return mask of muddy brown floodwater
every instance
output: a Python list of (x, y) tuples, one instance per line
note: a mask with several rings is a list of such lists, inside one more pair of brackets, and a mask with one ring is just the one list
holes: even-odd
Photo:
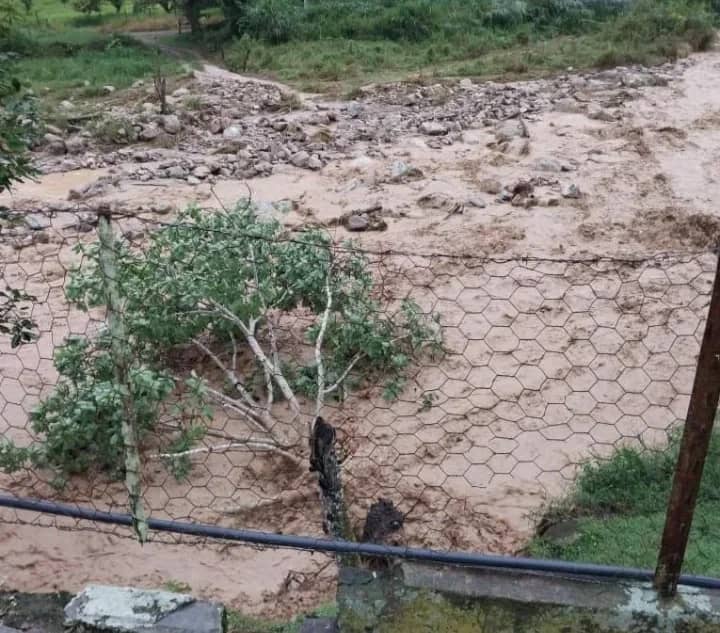
[[(353, 235), (363, 245), (411, 252), (511, 256), (631, 255), (703, 250), (718, 239), (720, 223), (720, 53), (710, 52), (654, 69), (621, 69), (504, 85), (463, 82), (432, 85), (402, 84), (369, 87), (353, 102), (327, 102), (271, 84), (259, 84), (209, 66), (184, 83), (173, 99), (182, 131), (172, 138), (153, 123), (146, 88), (137, 87), (106, 105), (112, 116), (130, 118), (145, 137), (120, 150), (83, 136), (81, 153), (67, 154), (56, 138), (38, 150), (37, 161), (45, 174), (0, 196), (0, 204), (20, 212), (90, 210), (107, 203), (127, 212), (163, 213), (166, 220), (178, 208), (195, 201), (208, 208), (231, 205), (249, 193), (262, 204), (283, 201), (285, 211), (270, 210), (289, 227), (327, 226), (339, 241)], [(327, 557), (298, 552), (152, 543), (144, 547), (116, 536), (0, 523), (0, 588), (30, 591), (76, 591), (89, 582), (158, 587), (169, 581), (188, 583), (193, 592), (254, 613), (279, 614), (300, 611), (332, 597), (332, 573), (325, 568)], [(548, 491), (507, 477), (512, 484), (485, 492), (481, 503), (490, 523), (463, 536), (462, 545), (479, 550), (510, 553), (520, 550), (532, 531), (533, 517), (547, 498)], [(30, 262), (32, 237), (15, 228), (0, 235), (6, 257)], [(323, 568), (319, 578), (297, 590), (288, 580), (291, 570), (308, 576)], [(319, 534), (319, 523), (311, 518), (293, 522), (294, 531)], [(17, 368), (5, 349), (0, 375), (16, 378)], [(385, 228), (349, 233), (349, 214), (363, 217), (351, 226), (362, 229)], [(128, 218), (127, 230), (143, 229)]]

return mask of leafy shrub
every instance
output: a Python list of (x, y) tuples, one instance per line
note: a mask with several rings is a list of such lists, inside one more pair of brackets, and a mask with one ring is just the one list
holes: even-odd
[(271, 44), (280, 44), (291, 40), (296, 35), (295, 31), (299, 21), (299, 13), (301, 9), (298, 4), (287, 0), (259, 0), (251, 5), (240, 19), (239, 27), (246, 33), (255, 38), (264, 40)]
[[(92, 466), (120, 474), (123, 462), (123, 441), (121, 433), (121, 420), (126, 414), (123, 405), (124, 390), (128, 387), (117, 382), (107, 335), (92, 341), (80, 337), (68, 339), (55, 353), (55, 365), (60, 375), (59, 383), (53, 393), (32, 412), (31, 423), (33, 432), (43, 435), (43, 442), (22, 448), (8, 443), (0, 443), (0, 467), (9, 472), (22, 468), (26, 463), (53, 468), (63, 474), (83, 472)], [(138, 363), (130, 369), (130, 391), (134, 402), (138, 432), (141, 437), (153, 428), (159, 406), (174, 388), (174, 382), (170, 375)]]
[[(207, 212), (193, 207), (181, 213), (176, 224), (152, 234), (145, 251), (135, 252), (119, 239), (114, 246), (117, 290), (123, 302), (123, 317), (128, 355), (135, 359), (129, 369), (128, 385), (118, 384), (107, 334), (92, 341), (71, 338), (56, 354), (55, 363), (61, 378), (53, 394), (32, 413), (32, 429), (43, 436), (42, 442), (27, 448), (0, 446), (0, 467), (12, 471), (27, 462), (51, 466), (64, 474), (99, 468), (115, 472), (122, 468), (121, 423), (124, 398), (129, 389), (139, 436), (154, 430), (162, 405), (180, 383), (163, 360), (177, 346), (195, 345), (223, 369), (224, 383), (213, 387), (191, 375), (175, 414), (185, 420), (170, 447), (168, 462), (175, 473), (186, 475), (189, 465), (183, 454), (198, 437), (196, 420), (210, 414), (201, 401), (207, 392), (233, 402), (258, 427), (260, 414), (271, 420), (276, 384), (278, 398), (295, 399), (294, 393), (341, 397), (346, 387), (385, 379), (387, 398), (396, 396), (411, 360), (426, 349), (439, 349), (438, 328), (426, 320), (413, 303), (407, 302), (390, 312), (375, 297), (373, 280), (366, 258), (349, 244), (336, 250), (326, 234), (313, 230), (294, 236), (285, 235), (279, 222), (260, 221), (253, 208), (245, 204), (226, 212)], [(84, 266), (73, 274), (67, 287), (68, 298), (82, 309), (105, 305), (106, 282), (101, 270), (99, 244), (77, 247), (83, 255)], [(325, 380), (318, 382), (321, 376), (315, 354), (309, 357), (296, 349), (278, 349), (274, 331), (283, 315), (297, 319), (297, 311), (315, 316), (301, 326), (309, 344), (320, 347)], [(243, 369), (244, 379), (235, 378), (239, 341), (256, 364)], [(255, 373), (268, 403), (264, 410), (249, 395)], [(263, 446), (280, 447), (269, 422)], [(221, 365), (229, 353), (233, 360)]]
[(35, 99), (21, 90), (21, 85), (18, 79), (10, 74), (10, 68), (14, 55), (7, 53), (0, 53), (0, 192), (10, 187), (13, 182), (20, 182), (34, 174), (27, 150), (37, 136), (39, 129), (38, 119)]

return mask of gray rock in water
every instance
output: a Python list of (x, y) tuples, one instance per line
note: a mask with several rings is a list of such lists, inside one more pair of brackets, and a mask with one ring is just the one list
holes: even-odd
[(502, 190), (502, 185), (498, 179), (487, 178), (482, 180), (479, 184), (480, 190), (484, 193), (495, 195), (499, 194)]
[(167, 169), (166, 174), (168, 178), (184, 179), (187, 174), (186, 170), (182, 167), (178, 165), (174, 165)]
[(485, 201), (478, 197), (472, 197), (467, 199), (467, 205), (472, 207), (479, 208), (484, 208), (487, 206), (486, 205)]
[(420, 131), (424, 134), (431, 136), (440, 136), (448, 134), (448, 128), (444, 125), (438, 122), (434, 121), (424, 121), (420, 126)]
[(402, 161), (396, 161), (391, 168), (390, 178), (392, 182), (401, 182), (405, 180), (415, 180), (423, 178), (424, 176), (423, 172), (418, 168), (410, 165)]
[(516, 118), (501, 122), (495, 127), (495, 135), (498, 142), (509, 141), (515, 138), (528, 138), (529, 134), (526, 125), (520, 118)]
[(534, 164), (534, 168), (539, 171), (557, 173), (562, 171), (562, 164), (558, 161), (554, 159), (550, 158), (539, 158)]
[(178, 133), (182, 130), (182, 125), (180, 120), (178, 116), (174, 115), (167, 115), (162, 118), (162, 125), (164, 130), (168, 133), (173, 135)]
[[(241, 126), (235, 125), (231, 125), (222, 130), (223, 138), (230, 140), (240, 140), (243, 136), (244, 132)], [(221, 121), (219, 125), (222, 125)]]
[(297, 152), (291, 156), (290, 161), (295, 167), (302, 168), (308, 167), (310, 159), (310, 154), (306, 151), (302, 150)]
[(612, 122), (616, 121), (616, 117), (608, 111), (598, 106), (591, 106), (588, 110), (587, 115), (589, 119), (596, 120), (606, 122)]
[(224, 609), (221, 605), (204, 601), (195, 600), (192, 596), (162, 591), (152, 591), (129, 588), (97, 586), (89, 586), (74, 598), (65, 608), (66, 626), (84, 625), (98, 631), (130, 633), (222, 633)]
[(570, 199), (579, 199), (582, 195), (580, 190), (578, 186), (573, 183), (562, 186), (562, 197)]
[(367, 230), (369, 226), (369, 221), (366, 215), (352, 215), (347, 218), (346, 228), (350, 231), (358, 232)]
[(80, 154), (84, 152), (86, 148), (86, 141), (81, 137), (76, 136), (70, 138), (65, 141), (65, 146), (68, 154)]
[(32, 230), (37, 231), (45, 229), (51, 227), (51, 222), (50, 218), (45, 215), (41, 214), (32, 213), (28, 214), (24, 217), (25, 224)]
[(139, 135), (140, 140), (145, 141), (150, 141), (156, 139), (160, 134), (161, 130), (157, 126), (153, 125), (148, 125), (143, 127)]
[(204, 179), (209, 176), (211, 172), (209, 168), (204, 165), (197, 165), (192, 171), (192, 175), (200, 179)]

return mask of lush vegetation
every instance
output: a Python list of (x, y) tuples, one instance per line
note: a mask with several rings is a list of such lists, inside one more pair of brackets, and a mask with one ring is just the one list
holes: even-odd
[[(570, 496), (551, 507), (546, 518), (550, 523), (569, 520), (578, 521), (575, 533), (565, 539), (555, 540), (540, 537), (531, 545), (531, 553), (536, 556), (649, 568), (655, 565), (665, 517), (665, 508), (669, 495), (680, 438), (674, 437), (667, 448), (658, 450), (620, 449), (608, 461), (592, 462), (584, 467)], [(717, 529), (720, 519), (720, 434), (716, 434), (713, 439), (705, 470), (685, 567), (689, 573), (720, 575), (720, 542)]]
[[(407, 302), (392, 310), (378, 302), (368, 261), (350, 245), (338, 250), (324, 232), (310, 231), (294, 236), (284, 234), (278, 222), (259, 221), (252, 207), (244, 204), (226, 212), (206, 212), (193, 207), (180, 215), (177, 224), (152, 234), (147, 248), (139, 253), (119, 239), (114, 248), (116, 289), (123, 303), (124, 345), (131, 361), (125, 369), (127, 382), (118, 381), (116, 352), (106, 332), (93, 339), (72, 338), (56, 352), (55, 363), (61, 378), (55, 391), (32, 413), (32, 427), (44, 440), (25, 449), (8, 443), (0, 445), (0, 467), (13, 472), (29, 463), (55, 468), (62, 476), (95, 468), (121, 473), (123, 450), (121, 425), (129, 392), (139, 439), (155, 428), (160, 415), (178, 431), (164, 456), (178, 473), (187, 472), (185, 453), (203, 433), (205, 419), (210, 415), (205, 398), (224, 404), (246, 421), (253, 437), (235, 440), (259, 451), (276, 452), (301, 463), (307, 444), (303, 425), (281, 435), (273, 404), (282, 399), (300, 413), (299, 395), (313, 400), (317, 413), (326, 399), (343, 397), (347, 389), (367, 381), (384, 381), (388, 398), (395, 397), (412, 358), (429, 347), (439, 349), (437, 328), (423, 318), (414, 304)], [(82, 247), (84, 266), (72, 275), (67, 291), (69, 300), (85, 310), (105, 305), (108, 288), (102, 265), (103, 250), (98, 244)], [(221, 373), (220, 380), (204, 380), (192, 373), (184, 379), (176, 377), (166, 355), (176, 348), (193, 347)], [(280, 337), (288, 326), (302, 336), (314, 352), (309, 355)], [(184, 397), (174, 398), (172, 408), (160, 409), (180, 390)]]
[(480, 76), (513, 75), (562, 70), (568, 67), (608, 66), (633, 62), (652, 63), (677, 57), (691, 50), (704, 50), (712, 44), (719, 6), (702, 0), (640, 0), (628, 2), (609, 0), (528, 0), (524, 1), (402, 0), (366, 0), (362, 2), (318, 0), (305, 12), (301, 3), (290, 0), (259, 0), (252, 2), (236, 25), (240, 36), (225, 55), (232, 68), (254, 72), (270, 72), (283, 79), (308, 83), (395, 78), (412, 73), (444, 76), (461, 75)]

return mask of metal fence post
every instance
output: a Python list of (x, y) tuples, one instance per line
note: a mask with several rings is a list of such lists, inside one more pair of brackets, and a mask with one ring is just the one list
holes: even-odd
[(137, 426), (135, 422), (135, 409), (133, 404), (129, 373), (131, 360), (129, 356), (128, 340), (122, 316), (122, 305), (117, 285), (117, 247), (110, 221), (109, 211), (99, 212), (98, 234), (100, 243), (99, 256), (99, 263), (104, 280), (108, 327), (111, 340), (111, 349), (117, 383), (123, 388), (123, 412), (121, 430), (124, 448), (125, 481), (129, 497), (130, 508), (133, 519), (133, 526), (140, 542), (144, 543), (147, 539), (148, 526), (142, 499), (141, 482), (141, 465), (137, 437)]
[(655, 576), (654, 587), (664, 597), (671, 597), (675, 595), (683, 563), (702, 477), (703, 470), (710, 443), (720, 395), (720, 260), (719, 256), (706, 325), (697, 365), (695, 378), (677, 461)]

